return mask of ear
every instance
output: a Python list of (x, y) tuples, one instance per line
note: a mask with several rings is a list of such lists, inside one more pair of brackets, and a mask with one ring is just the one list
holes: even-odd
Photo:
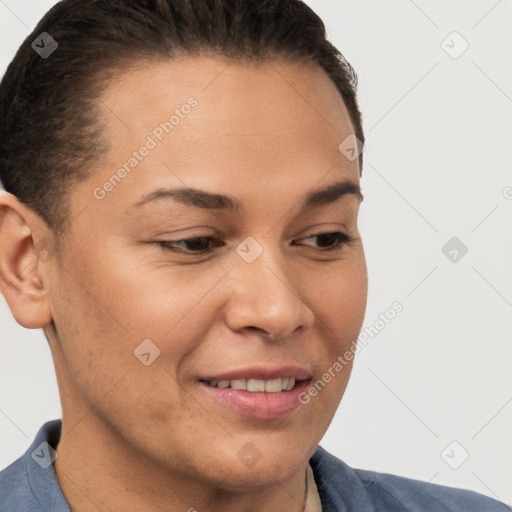
[(13, 195), (0, 189), (0, 291), (4, 296), (16, 321), (25, 328), (35, 329), (45, 327), (53, 321), (47, 294), (48, 290), (43, 275), (51, 248), (49, 232), (43, 230), (43, 224), (37, 220), (37, 215), (32, 212)]

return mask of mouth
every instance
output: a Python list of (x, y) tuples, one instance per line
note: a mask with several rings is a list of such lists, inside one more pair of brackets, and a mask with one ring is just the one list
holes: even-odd
[(276, 393), (293, 390), (296, 386), (299, 383), (309, 379), (296, 380), (294, 377), (280, 377), (266, 380), (260, 379), (248, 379), (244, 378), (240, 379), (224, 380), (206, 380), (200, 379), (201, 382), (213, 388), (230, 389), (255, 393)]
[(290, 366), (272, 370), (261, 368), (248, 368), (215, 376), (205, 376), (199, 379), (199, 384), (205, 395), (209, 400), (213, 400), (213, 404), (216, 408), (220, 405), (237, 415), (267, 420), (281, 418), (298, 409), (302, 403), (300, 399), (302, 393), (306, 391), (312, 379), (311, 373), (307, 369)]

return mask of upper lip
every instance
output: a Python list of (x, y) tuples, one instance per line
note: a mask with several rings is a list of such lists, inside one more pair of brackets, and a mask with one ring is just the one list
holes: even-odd
[(255, 366), (236, 369), (217, 374), (211, 374), (200, 377), (200, 380), (217, 381), (243, 379), (247, 379), (270, 380), (282, 377), (287, 378), (295, 378), (295, 380), (305, 380), (311, 378), (311, 372), (305, 368), (293, 365), (285, 365), (287, 366), (273, 367)]

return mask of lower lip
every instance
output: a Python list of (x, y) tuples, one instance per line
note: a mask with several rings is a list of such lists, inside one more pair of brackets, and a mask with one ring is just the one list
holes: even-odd
[(280, 418), (292, 412), (300, 407), (301, 403), (298, 396), (309, 386), (310, 380), (305, 380), (297, 383), (292, 390), (273, 393), (261, 392), (252, 392), (241, 390), (236, 390), (229, 388), (219, 388), (210, 386), (203, 382), (199, 383), (210, 396), (214, 397), (225, 406), (242, 415), (262, 419), (273, 419)]

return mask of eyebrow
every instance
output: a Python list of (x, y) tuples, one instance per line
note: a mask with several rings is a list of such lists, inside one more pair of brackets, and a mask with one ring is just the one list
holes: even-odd
[[(223, 210), (238, 214), (244, 210), (242, 203), (235, 197), (228, 195), (213, 193), (198, 189), (192, 188), (184, 188), (174, 189), (160, 188), (143, 196), (134, 206), (141, 206), (153, 201), (164, 198), (174, 200), (186, 205), (198, 208), (210, 210)], [(332, 203), (347, 195), (355, 196), (361, 203), (364, 198), (358, 183), (350, 180), (342, 180), (331, 184), (321, 189), (309, 192), (302, 201), (300, 212), (304, 212), (315, 207)]]

